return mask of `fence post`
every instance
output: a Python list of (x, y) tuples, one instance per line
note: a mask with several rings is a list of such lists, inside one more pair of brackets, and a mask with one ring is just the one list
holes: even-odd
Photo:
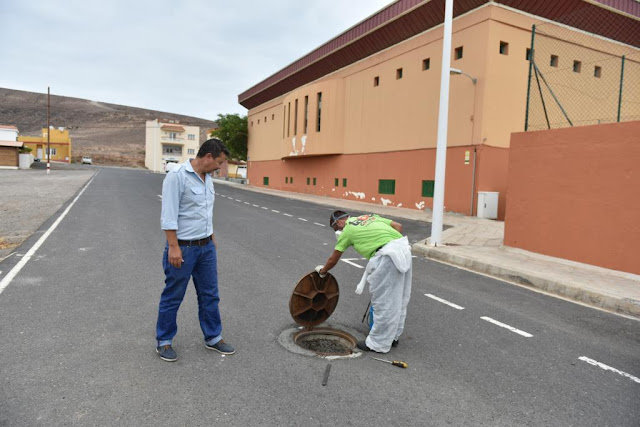
[(617, 116), (617, 122), (620, 122), (621, 111), (622, 95), (623, 87), (624, 73), (625, 55), (622, 55), (621, 68), (620, 80), (619, 93), (619, 98)]
[(529, 66), (528, 80), (527, 89), (526, 110), (525, 119), (525, 126), (524, 130), (527, 131), (528, 129), (529, 110), (530, 98), (530, 92), (532, 71), (533, 67), (534, 55), (534, 47), (535, 29), (536, 27), (534, 23), (532, 26), (531, 45), (530, 49)]

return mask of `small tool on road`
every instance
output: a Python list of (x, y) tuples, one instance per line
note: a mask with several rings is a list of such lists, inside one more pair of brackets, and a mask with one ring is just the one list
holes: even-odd
[(396, 361), (398, 360), (391, 361), (371, 356), (371, 358), (376, 360), (392, 364), (392, 365), (397, 366), (403, 368), (408, 368), (408, 364), (406, 362), (402, 361)]

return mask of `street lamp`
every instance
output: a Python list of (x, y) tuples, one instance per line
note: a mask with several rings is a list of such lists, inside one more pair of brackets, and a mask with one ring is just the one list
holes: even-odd
[(474, 134), (476, 117), (475, 113), (476, 103), (476, 98), (477, 78), (473, 77), (459, 69), (454, 68), (450, 68), (450, 74), (455, 75), (463, 75), (469, 78), (474, 85), (473, 108), (473, 117), (472, 128), (471, 143), (474, 147), (473, 169), (472, 173), (471, 196), (470, 212), (470, 216), (473, 216), (473, 211), (475, 195), (475, 186), (476, 164), (477, 153), (474, 141)]

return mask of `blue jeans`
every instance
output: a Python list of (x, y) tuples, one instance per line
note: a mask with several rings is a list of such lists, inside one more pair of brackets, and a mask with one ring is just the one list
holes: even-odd
[(181, 268), (175, 268), (168, 262), (168, 246), (165, 247), (163, 258), (163, 266), (165, 274), (165, 287), (160, 298), (158, 318), (156, 326), (158, 346), (170, 344), (177, 332), (177, 324), (176, 319), (178, 310), (183, 299), (190, 279), (192, 276), (197, 295), (199, 311), (199, 322), (204, 335), (205, 342), (212, 345), (220, 341), (222, 328), (218, 305), (219, 299), (217, 273), (217, 260), (216, 249), (212, 242), (204, 246), (181, 246), (183, 262)]

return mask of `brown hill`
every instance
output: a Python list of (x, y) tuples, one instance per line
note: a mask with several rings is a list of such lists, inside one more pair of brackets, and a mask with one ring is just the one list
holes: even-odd
[[(214, 121), (182, 115), (62, 96), (51, 95), (50, 124), (55, 127), (69, 127), (72, 140), (72, 160), (79, 161), (80, 157), (86, 155), (91, 156), (95, 164), (109, 164), (144, 167), (145, 139), (145, 121), (157, 119), (164, 121), (173, 120), (185, 125), (201, 126), (200, 141), (206, 140), (206, 130), (217, 126)], [(20, 135), (39, 136), (42, 128), (47, 126), (47, 95), (43, 94), (0, 88), (0, 124), (13, 125), (19, 128)]]

